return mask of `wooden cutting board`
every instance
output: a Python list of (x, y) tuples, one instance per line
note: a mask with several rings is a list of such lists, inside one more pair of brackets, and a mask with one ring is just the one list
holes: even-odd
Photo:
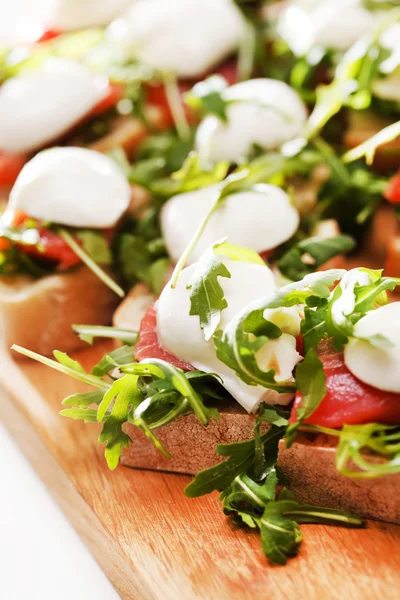
[[(14, 362), (4, 350), (0, 355), (1, 368), (0, 383), (9, 394), (0, 394), (0, 417), (20, 444), (22, 449), (65, 512), (123, 598), (135, 600), (271, 600), (284, 598), (308, 600), (319, 599), (374, 600), (380, 597), (398, 600), (400, 592), (400, 526), (371, 522), (364, 531), (311, 525), (302, 526), (304, 542), (299, 556), (283, 567), (270, 566), (261, 552), (259, 534), (234, 527), (220, 509), (217, 494), (192, 500), (182, 494), (189, 477), (119, 467), (111, 474), (103, 458), (103, 448), (97, 444), (98, 427), (92, 424), (85, 425), (58, 416), (62, 397), (86, 388), (63, 375), (34, 362)], [(104, 344), (80, 353), (79, 358), (87, 368), (96, 362), (109, 346)]]

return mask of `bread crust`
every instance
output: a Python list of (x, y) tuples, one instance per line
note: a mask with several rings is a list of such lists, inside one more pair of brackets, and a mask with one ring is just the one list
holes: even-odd
[(0, 315), (4, 341), (8, 348), (13, 344), (17, 344), (44, 355), (51, 355), (54, 349), (68, 352), (87, 345), (74, 334), (71, 328), (71, 324), (109, 324), (119, 298), (108, 288), (85, 266), (81, 266), (67, 273), (50, 275), (37, 280), (26, 277), (19, 277), (0, 282)]
[[(400, 523), (400, 475), (370, 479), (361, 479), (346, 477), (338, 473), (335, 466), (336, 443), (334, 439), (327, 436), (315, 436), (300, 434), (291, 448), (286, 450), (284, 439), (280, 444), (278, 464), (283, 473), (289, 478), (292, 490), (299, 499), (317, 505), (349, 511), (364, 517), (396, 523)], [(121, 459), (123, 465), (137, 468), (188, 474), (193, 475), (222, 461), (222, 457), (215, 452), (216, 444), (232, 443), (252, 438), (255, 416), (249, 415), (239, 406), (233, 405), (221, 410), (221, 420), (211, 421), (205, 429), (194, 415), (182, 417), (156, 432), (158, 437), (172, 455), (170, 459), (163, 456), (159, 452), (140, 430), (128, 423), (124, 424), (124, 429), (134, 443), (123, 452)], [(381, 462), (380, 458), (369, 457), (369, 460)]]

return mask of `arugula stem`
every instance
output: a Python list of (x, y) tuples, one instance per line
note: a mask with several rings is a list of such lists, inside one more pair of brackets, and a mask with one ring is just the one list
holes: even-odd
[(106, 390), (110, 389), (110, 385), (103, 380), (95, 376), (77, 371), (56, 361), (14, 344), (11, 349), (21, 354), (56, 370), (62, 373), (70, 376), (91, 386)]
[(189, 141), (191, 134), (191, 130), (186, 115), (184, 107), (177, 84), (176, 76), (170, 72), (162, 74), (168, 103), (179, 138), (183, 141)]
[(89, 269), (108, 287), (120, 297), (123, 298), (125, 294), (124, 290), (89, 256), (75, 240), (67, 230), (60, 228), (59, 233), (60, 235), (68, 245)]
[(163, 427), (173, 421), (178, 417), (183, 414), (183, 413), (187, 408), (189, 403), (188, 398), (182, 397), (173, 409), (162, 418), (154, 422), (149, 425), (150, 430), (155, 430), (159, 428)]
[(242, 81), (249, 79), (253, 70), (256, 39), (256, 35), (255, 28), (249, 19), (247, 20), (246, 27), (246, 32), (239, 47), (238, 60), (238, 72), (239, 80)]
[(182, 254), (175, 267), (170, 281), (171, 288), (175, 288), (180, 274), (184, 267), (189, 257), (197, 244), (203, 233), (211, 217), (214, 213), (218, 207), (222, 196), (222, 190), (220, 190), (214, 203), (212, 207), (199, 225), (194, 235)]
[(343, 154), (342, 159), (344, 163), (350, 163), (365, 156), (367, 165), (371, 165), (373, 161), (375, 153), (378, 147), (395, 139), (400, 135), (400, 121), (398, 121), (384, 128), (364, 142)]
[(89, 343), (89, 338), (104, 338), (117, 339), (129, 345), (133, 345), (137, 342), (138, 332), (133, 330), (118, 328), (110, 326), (82, 325), (72, 325), (72, 330), (76, 333), (85, 341)]

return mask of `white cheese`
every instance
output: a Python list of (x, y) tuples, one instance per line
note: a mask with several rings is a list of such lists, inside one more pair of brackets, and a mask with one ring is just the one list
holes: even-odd
[(287, 42), (295, 54), (302, 55), (306, 53), (316, 46), (342, 51), (349, 49), (360, 37), (369, 31), (377, 24), (377, 14), (366, 9), (363, 5), (361, 0), (293, 0), (288, 3), (279, 20), (278, 30), (280, 34)]
[(201, 76), (227, 57), (237, 49), (246, 29), (245, 20), (232, 0), (136, 0), (127, 11), (125, 15), (111, 24), (107, 31), (108, 38), (121, 47), (127, 55), (132, 56), (156, 69), (174, 72), (178, 77), (192, 78)]
[[(181, 272), (176, 288), (172, 289), (169, 284), (165, 287), (157, 304), (157, 322), (159, 339), (162, 347), (179, 358), (188, 362), (198, 369), (220, 375), (224, 386), (238, 402), (249, 412), (254, 412), (261, 401), (271, 404), (288, 404), (294, 395), (290, 393), (281, 394), (261, 386), (250, 386), (245, 383), (229, 368), (217, 358), (213, 341), (205, 341), (203, 332), (201, 331), (198, 316), (190, 315), (190, 290), (186, 289), (196, 265), (192, 265)], [(272, 272), (265, 266), (227, 260), (223, 262), (231, 273), (231, 278), (219, 278), (220, 283), (223, 288), (228, 306), (222, 313), (220, 327), (222, 328), (254, 299), (268, 295), (277, 288)], [(271, 366), (276, 367), (277, 380), (292, 379), (292, 370), (300, 359), (300, 355), (296, 352), (296, 338), (285, 332), (279, 339), (268, 341), (256, 357), (260, 368), (267, 371)], [(292, 327), (293, 320), (289, 319)]]
[(19, 175), (11, 193), (7, 211), (10, 216), (15, 210), (22, 210), (32, 217), (42, 220), (74, 227), (103, 228), (112, 227), (128, 208), (130, 201), (131, 190), (126, 178), (112, 159), (95, 151), (74, 147), (61, 147), (42, 151), (26, 164)]
[(386, 337), (394, 346), (381, 348), (372, 345), (366, 341), (352, 338), (344, 348), (344, 359), (346, 365), (353, 375), (365, 383), (384, 391), (400, 393), (400, 302), (393, 302), (370, 312), (356, 323), (354, 332), (356, 336), (368, 338), (373, 335), (380, 334)]
[[(203, 234), (189, 259), (190, 263), (196, 261), (206, 248), (222, 238), (227, 237), (230, 243), (250, 248), (258, 252), (269, 250), (289, 239), (297, 230), (299, 223), (299, 214), (286, 193), (275, 185), (257, 184), (252, 190), (240, 192), (227, 197), (216, 212), (212, 216)], [(173, 260), (177, 261), (192, 238), (199, 224), (213, 205), (220, 186), (215, 185), (178, 195), (168, 200), (161, 210), (161, 229), (168, 253)]]
[(229, 103), (226, 110), (227, 116), (227, 123), (213, 115), (206, 116), (199, 126), (196, 135), (196, 147), (201, 157), (212, 162), (226, 160), (232, 162), (238, 162), (248, 156), (255, 144), (266, 150), (275, 148), (292, 139), (301, 132), (307, 117), (306, 109), (298, 94), (284, 82), (267, 78), (245, 81), (226, 88), (221, 94), (224, 100)]
[(74, 61), (60, 58), (50, 58), (36, 71), (26, 72), (7, 81), (0, 87), (0, 149), (12, 152), (27, 152), (32, 151), (56, 139), (81, 120), (106, 94), (108, 83), (107, 78), (94, 74), (82, 65)]
[(51, 0), (49, 8), (46, 15), (46, 22), (50, 27), (64, 31), (104, 25), (108, 24), (122, 13), (133, 0)]

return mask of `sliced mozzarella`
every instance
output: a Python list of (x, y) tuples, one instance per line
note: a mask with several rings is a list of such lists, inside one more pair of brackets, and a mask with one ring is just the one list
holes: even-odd
[[(187, 286), (194, 271), (195, 264), (182, 271), (176, 287), (173, 290), (169, 284), (164, 288), (157, 305), (157, 321), (159, 338), (162, 346), (177, 357), (188, 362), (198, 369), (219, 374), (224, 386), (238, 402), (249, 412), (254, 412), (261, 401), (271, 404), (288, 404), (294, 395), (289, 393), (283, 394), (258, 386), (247, 385), (229, 368), (217, 358), (213, 340), (206, 342), (197, 316), (190, 315), (190, 291)], [(222, 313), (221, 324), (222, 328), (246, 306), (256, 298), (268, 295), (277, 288), (272, 272), (265, 266), (227, 260), (223, 261), (231, 273), (231, 278), (220, 278), (220, 282), (223, 287), (228, 306)], [(285, 377), (290, 380), (293, 369), (300, 359), (295, 347), (296, 343), (295, 337), (284, 332), (279, 339), (268, 341), (257, 357), (259, 367), (267, 371), (271, 366), (275, 367), (280, 381)]]
[(306, 120), (307, 114), (305, 106), (297, 93), (284, 82), (266, 78), (245, 81), (226, 88), (222, 93), (223, 99), (229, 103), (227, 107), (227, 123), (210, 114), (203, 120), (198, 128), (196, 136), (196, 147), (201, 156), (213, 162), (224, 160), (232, 162), (238, 162), (250, 153), (255, 144), (266, 150), (275, 148), (292, 139), (301, 132)]
[(109, 83), (105, 77), (94, 74), (82, 65), (74, 61), (60, 58), (49, 58), (39, 70), (24, 73), (5, 82), (0, 89), (0, 149), (13, 152), (30, 152), (54, 140), (82, 119), (105, 95)]
[[(227, 237), (230, 243), (251, 248), (258, 252), (272, 249), (290, 238), (297, 230), (299, 223), (299, 214), (284, 191), (276, 186), (258, 183), (251, 191), (245, 191), (228, 196), (219, 208), (212, 216), (203, 234), (189, 259), (190, 263), (196, 261), (206, 248), (222, 238)], [(176, 262), (192, 238), (199, 224), (212, 207), (219, 189), (219, 184), (172, 197), (164, 206), (161, 212), (161, 229), (169, 255)]]
[(292, 0), (281, 14), (278, 27), (279, 33), (287, 42), (295, 54), (302, 55), (306, 53), (316, 46), (342, 51), (349, 49), (361, 36), (373, 28), (376, 24), (376, 13), (367, 10), (363, 5), (362, 0)]
[(46, 22), (50, 27), (64, 31), (108, 24), (117, 17), (128, 7), (132, 0), (50, 0), (50, 5), (46, 15)]
[(74, 147), (61, 147), (42, 151), (26, 164), (19, 175), (11, 192), (7, 213), (11, 214), (16, 210), (21, 210), (35, 218), (74, 227), (105, 228), (112, 227), (127, 209), (129, 205), (131, 191), (127, 180), (113, 160), (106, 156), (91, 150)]
[(133, 56), (154, 68), (164, 71), (171, 71), (180, 77), (194, 78), (202, 75), (237, 49), (246, 29), (245, 21), (241, 13), (232, 0), (136, 0), (124, 16), (110, 25), (107, 32), (109, 39), (121, 46), (127, 55)]
[(345, 347), (344, 352), (345, 363), (349, 370), (359, 379), (365, 383), (384, 391), (400, 393), (400, 302), (394, 302), (372, 311), (358, 321), (355, 327), (355, 336), (368, 338), (374, 335), (380, 334), (386, 337), (393, 345), (392, 347), (380, 348), (372, 345), (366, 341), (352, 338)]

